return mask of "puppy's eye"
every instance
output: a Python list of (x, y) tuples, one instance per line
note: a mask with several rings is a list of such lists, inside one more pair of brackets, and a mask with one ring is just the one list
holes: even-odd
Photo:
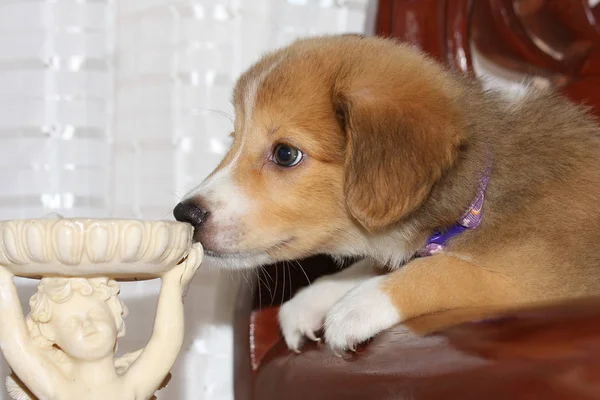
[(273, 154), (273, 159), (275, 163), (281, 166), (286, 167), (291, 167), (297, 165), (301, 161), (303, 157), (303, 153), (299, 150), (291, 146), (284, 144), (280, 144), (275, 147)]

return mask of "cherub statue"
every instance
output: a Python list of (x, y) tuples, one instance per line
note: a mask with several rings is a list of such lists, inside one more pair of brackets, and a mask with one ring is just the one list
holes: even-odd
[(136, 400), (151, 399), (166, 379), (182, 345), (184, 333), (183, 294), (202, 261), (202, 247), (195, 245), (186, 259), (162, 275), (162, 282), (152, 336), (145, 348), (115, 359), (118, 338), (125, 336), (124, 318), (128, 310), (118, 297), (119, 287), (116, 281), (105, 277), (82, 278), (46, 277), (41, 280), (37, 292), (30, 300), (31, 313), (24, 319), (12, 274), (0, 265), (0, 340), (5, 357), (14, 373), (7, 379), (7, 388), (14, 399), (67, 400), (95, 399)]

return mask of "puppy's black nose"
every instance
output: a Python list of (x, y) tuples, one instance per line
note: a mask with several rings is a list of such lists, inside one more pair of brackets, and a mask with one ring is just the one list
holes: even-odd
[(206, 219), (208, 212), (200, 207), (188, 201), (184, 201), (177, 204), (173, 211), (173, 215), (177, 221), (189, 223), (197, 229)]

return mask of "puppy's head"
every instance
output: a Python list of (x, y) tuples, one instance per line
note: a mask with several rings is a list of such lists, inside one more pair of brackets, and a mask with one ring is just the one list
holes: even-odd
[[(454, 160), (461, 137), (459, 117), (452, 96), (460, 90), (452, 79), (435, 63), (407, 47), (388, 40), (348, 36), (305, 39), (266, 56), (241, 76), (234, 91), (235, 122), (232, 147), (216, 170), (175, 208), (176, 219), (190, 222), (196, 226), (195, 238), (203, 244), (207, 257), (224, 267), (249, 267), (321, 253), (336, 255), (366, 255), (423, 204), (435, 183)], [(397, 251), (402, 252), (402, 243), (395, 243)]]

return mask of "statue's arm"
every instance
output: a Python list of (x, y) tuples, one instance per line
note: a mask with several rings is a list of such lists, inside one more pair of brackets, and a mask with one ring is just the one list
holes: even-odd
[(153, 394), (160, 387), (176, 360), (184, 339), (184, 317), (183, 294), (187, 286), (201, 263), (203, 254), (201, 245), (195, 245), (185, 261), (168, 272), (162, 278), (162, 284), (158, 301), (152, 336), (139, 357), (128, 370), (125, 376), (128, 383), (134, 387), (137, 394), (141, 397), (146, 398)]
[(0, 347), (6, 360), (14, 372), (38, 398), (53, 398), (55, 391), (55, 382), (59, 377), (59, 371), (42, 353), (30, 339), (14, 281), (14, 276), (5, 268), (0, 265)]

